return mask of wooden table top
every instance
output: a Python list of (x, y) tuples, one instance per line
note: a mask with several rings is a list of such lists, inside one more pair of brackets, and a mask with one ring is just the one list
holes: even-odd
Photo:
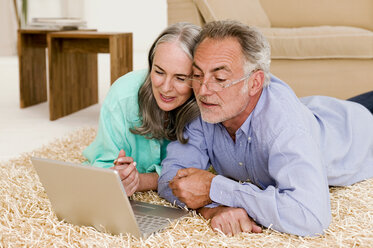
[(95, 29), (85, 29), (69, 30), (69, 31), (58, 29), (49, 29), (31, 28), (25, 28), (21, 29), (18, 29), (19, 34), (20, 33), (33, 34), (45, 34), (55, 32), (82, 32), (89, 31), (89, 32), (98, 31)]
[(106, 32), (92, 31), (84, 30), (86, 31), (78, 30), (76, 31), (61, 31), (57, 32), (49, 33), (49, 36), (55, 38), (102, 38), (109, 38), (113, 36), (128, 35), (133, 33), (123, 32)]

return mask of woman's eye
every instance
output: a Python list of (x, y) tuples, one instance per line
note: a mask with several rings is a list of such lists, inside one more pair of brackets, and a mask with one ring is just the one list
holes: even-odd
[(196, 79), (202, 78), (201, 77), (201, 75), (197, 74), (193, 74), (193, 76), (192, 77)]
[(155, 70), (156, 73), (160, 75), (161, 75), (165, 74), (161, 71)]
[(176, 77), (177, 80), (183, 82), (184, 82), (186, 78), (184, 77)]

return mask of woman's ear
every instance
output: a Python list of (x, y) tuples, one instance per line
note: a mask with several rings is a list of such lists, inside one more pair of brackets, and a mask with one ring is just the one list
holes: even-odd
[(261, 70), (257, 70), (259, 71), (254, 72), (250, 89), (249, 93), (251, 97), (255, 95), (262, 90), (265, 78), (264, 72)]

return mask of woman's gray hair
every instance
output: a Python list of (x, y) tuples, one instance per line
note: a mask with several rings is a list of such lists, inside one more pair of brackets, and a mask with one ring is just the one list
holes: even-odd
[(269, 73), (270, 67), (270, 47), (267, 39), (263, 36), (261, 32), (254, 27), (248, 26), (236, 21), (230, 20), (226, 20), (222, 21), (215, 21), (207, 23), (202, 29), (195, 47), (194, 51), (198, 46), (204, 39), (209, 38), (219, 40), (226, 38), (233, 37), (237, 39), (241, 46), (243, 54), (245, 58), (246, 62), (244, 66), (245, 73), (248, 73), (254, 69), (259, 69), (263, 71), (265, 76), (265, 81), (263, 85), (265, 86), (269, 85), (270, 81), (270, 77)]
[(183, 137), (183, 133), (185, 125), (200, 115), (200, 112), (194, 96), (194, 94), (182, 105), (176, 109), (168, 112), (168, 120), (165, 120), (166, 112), (159, 108), (153, 94), (150, 73), (152, 69), (155, 52), (159, 44), (170, 42), (178, 42), (180, 46), (188, 56), (192, 59), (193, 48), (194, 48), (198, 36), (201, 29), (200, 27), (189, 23), (177, 23), (168, 27), (159, 35), (150, 48), (148, 56), (148, 63), (149, 65), (148, 74), (144, 83), (141, 87), (138, 94), (139, 112), (139, 116), (142, 121), (142, 125), (134, 128), (130, 130), (132, 133), (142, 135), (150, 139), (154, 138), (159, 139), (177, 140), (183, 144), (187, 143), (188, 140)]

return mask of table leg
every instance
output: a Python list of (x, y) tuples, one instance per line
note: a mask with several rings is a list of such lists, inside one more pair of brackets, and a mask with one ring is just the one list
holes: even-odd
[(123, 34), (121, 35), (114, 36), (110, 38), (110, 56), (111, 78), (111, 84), (121, 76), (133, 70), (133, 62), (132, 53), (133, 55), (132, 46), (132, 34)]
[(46, 34), (25, 34), (18, 32), (18, 48), (19, 66), (20, 98), (20, 107), (23, 108), (43, 102), (47, 100), (47, 92), (46, 69)]
[(62, 39), (48, 37), (49, 57), (49, 98), (50, 120), (54, 120), (72, 113), (94, 104), (98, 103), (98, 88), (97, 53), (83, 53), (67, 51), (64, 50), (64, 40)]

